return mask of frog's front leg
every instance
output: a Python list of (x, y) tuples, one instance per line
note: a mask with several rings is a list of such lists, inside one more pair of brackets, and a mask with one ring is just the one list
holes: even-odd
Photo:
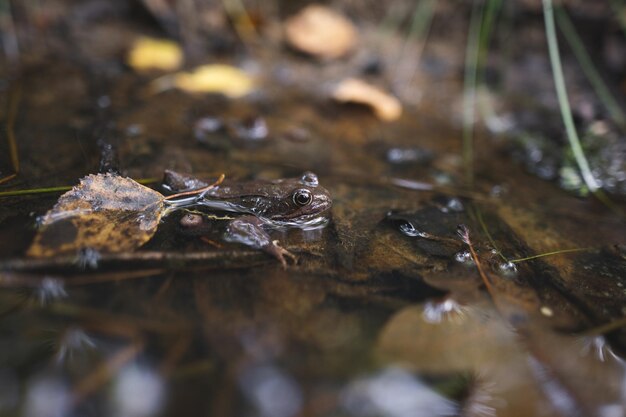
[(241, 243), (256, 249), (260, 249), (277, 258), (285, 268), (287, 264), (284, 256), (291, 258), (296, 263), (296, 256), (279, 245), (277, 240), (272, 240), (262, 226), (264, 221), (252, 215), (249, 216), (242, 216), (233, 220), (228, 224), (225, 239), (230, 242)]
[[(251, 216), (242, 216), (232, 220), (228, 224), (225, 236), (225, 240), (231, 242), (241, 243), (254, 248), (262, 250), (277, 258), (285, 268), (286, 264), (285, 256), (290, 257), (295, 263), (296, 257), (291, 253), (285, 249), (278, 245), (278, 241), (272, 241), (270, 237), (262, 227), (263, 223), (258, 217)], [(187, 213), (181, 219), (180, 224), (183, 229), (185, 234), (195, 236), (207, 234), (211, 229), (211, 224), (206, 221), (202, 215), (194, 213)]]

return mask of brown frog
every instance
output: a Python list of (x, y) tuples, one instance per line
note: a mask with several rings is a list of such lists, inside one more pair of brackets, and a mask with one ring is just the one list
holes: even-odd
[[(319, 184), (318, 178), (313, 172), (305, 172), (301, 177), (268, 181), (264, 180), (242, 181), (225, 181), (219, 185), (197, 196), (179, 200), (181, 206), (188, 205), (222, 212), (237, 213), (241, 215), (229, 221), (224, 238), (227, 242), (237, 242), (265, 251), (278, 259), (286, 267), (285, 255), (295, 260), (295, 256), (280, 246), (276, 240), (272, 240), (268, 234), (269, 230), (296, 228), (307, 230), (322, 228), (326, 226), (332, 202), (329, 192)], [(196, 178), (168, 170), (164, 176), (163, 186), (170, 191), (178, 193), (206, 187), (208, 184)], [(200, 234), (210, 227), (209, 223), (202, 215), (190, 213), (182, 217), (181, 226), (190, 233)]]

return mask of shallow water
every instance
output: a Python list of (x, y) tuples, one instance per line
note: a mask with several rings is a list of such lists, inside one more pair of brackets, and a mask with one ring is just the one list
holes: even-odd
[[(175, 216), (165, 218), (154, 239), (134, 255), (82, 259), (82, 268), (71, 258), (52, 263), (22, 260), (33, 237), (36, 218), (52, 207), (59, 193), (1, 198), (0, 217), (0, 414), (10, 416), (65, 416), (240, 415), (280, 417), (301, 416), (623, 416), (626, 397), (625, 332), (595, 333), (591, 331), (626, 314), (626, 270), (624, 245), (624, 219), (596, 201), (575, 198), (552, 184), (531, 176), (510, 160), (498, 142), (478, 136), (474, 189), (464, 187), (460, 132), (434, 109), (408, 110), (398, 123), (381, 124), (366, 109), (341, 105), (269, 79), (253, 96), (241, 100), (187, 95), (174, 90), (146, 97), (146, 80), (119, 66), (105, 76), (68, 63), (54, 60), (36, 63), (7, 86), (6, 102), (19, 84), (21, 91), (15, 129), (21, 157), (21, 174), (1, 191), (76, 184), (80, 177), (113, 165), (132, 178), (160, 177), (166, 168), (208, 177), (223, 172), (232, 179), (293, 177), (307, 170), (315, 172), (333, 197), (332, 220), (324, 230), (275, 232), (272, 236), (299, 258), (284, 271), (274, 258), (239, 245), (222, 242), (219, 221), (211, 244), (179, 233)], [(266, 139), (250, 141), (219, 132), (198, 142), (192, 126), (201, 117), (214, 117), (235, 125), (256, 116), (265, 119), (269, 133)], [(468, 247), (457, 237), (458, 224), (465, 224), (490, 284), (486, 289)], [(591, 249), (516, 263), (508, 261), (571, 247)]]

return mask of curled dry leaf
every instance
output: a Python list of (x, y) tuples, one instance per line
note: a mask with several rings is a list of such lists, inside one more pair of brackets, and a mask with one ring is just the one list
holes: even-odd
[(292, 47), (298, 50), (323, 59), (333, 59), (343, 56), (353, 49), (356, 43), (358, 35), (355, 27), (349, 20), (326, 6), (314, 4), (306, 7), (297, 14), (289, 18), (285, 23), (285, 33), (287, 41)]
[(131, 179), (111, 174), (100, 174), (84, 177), (79, 184), (60, 197), (56, 205), (41, 218), (40, 227), (27, 253), (31, 257), (47, 257), (66, 254), (75, 254), (79, 250), (89, 248), (101, 252), (112, 253), (134, 250), (148, 241), (155, 233), (164, 210), (164, 198), (161, 194), (142, 185)]
[(172, 41), (145, 37), (141, 37), (136, 40), (128, 53), (127, 60), (128, 65), (137, 71), (161, 70), (166, 71), (170, 71), (178, 69), (182, 65), (183, 55), (182, 50), (178, 44)]
[(333, 92), (333, 98), (338, 101), (343, 102), (350, 102), (363, 104), (372, 108), (378, 118), (384, 121), (392, 121), (397, 119), (401, 116), (402, 110), (402, 106), (399, 100), (384, 91), (361, 80), (351, 78), (343, 81), (337, 86)]
[(152, 83), (152, 91), (155, 92), (163, 91), (172, 88), (178, 88), (191, 93), (220, 93), (229, 97), (236, 98), (248, 94), (254, 87), (254, 82), (251, 77), (241, 70), (233, 66), (218, 64), (200, 66), (189, 72), (181, 72), (159, 78)]

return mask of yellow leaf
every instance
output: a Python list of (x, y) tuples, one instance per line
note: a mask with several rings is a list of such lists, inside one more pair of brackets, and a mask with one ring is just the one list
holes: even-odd
[(183, 58), (183, 54), (181, 48), (177, 43), (170, 41), (145, 37), (141, 37), (136, 40), (128, 54), (127, 59), (127, 63), (134, 69), (138, 71), (146, 71), (155, 69), (166, 71), (170, 71), (178, 69), (181, 65)]
[(221, 93), (227, 96), (235, 98), (248, 94), (254, 88), (254, 82), (245, 72), (233, 66), (218, 64), (213, 65), (206, 65), (198, 67), (191, 72), (181, 72), (173, 75), (171, 84), (176, 87), (188, 92), (195, 93)]

